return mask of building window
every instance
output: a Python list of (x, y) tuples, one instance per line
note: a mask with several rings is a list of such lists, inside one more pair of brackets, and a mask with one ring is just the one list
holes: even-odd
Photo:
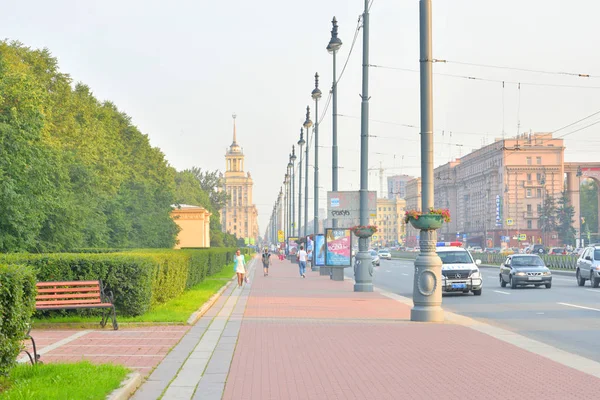
[(526, 196), (527, 198), (531, 198), (532, 196), (532, 191), (531, 189), (527, 189), (526, 192)]
[(527, 212), (528, 214), (532, 212), (532, 206), (531, 204), (527, 204)]
[(532, 229), (532, 220), (528, 220), (527, 223), (527, 227), (528, 229)]
[(530, 157), (526, 157), (526, 164), (528, 165), (532, 165), (532, 158)]
[(536, 194), (538, 198), (541, 198), (542, 196), (542, 190), (543, 189), (539, 188), (536, 190)]
[(542, 221), (538, 219), (537, 222), (537, 228), (540, 229), (541, 229), (542, 225)]
[(536, 178), (537, 182), (541, 182), (542, 175), (541, 173), (537, 173), (536, 176)]
[(527, 181), (530, 182), (531, 182), (532, 178), (532, 174), (530, 173), (528, 173), (527, 176)]
[(542, 212), (542, 206), (541, 204), (537, 204), (537, 212), (540, 213)]
[(541, 165), (542, 163), (542, 157), (536, 157), (536, 163), (537, 165)]

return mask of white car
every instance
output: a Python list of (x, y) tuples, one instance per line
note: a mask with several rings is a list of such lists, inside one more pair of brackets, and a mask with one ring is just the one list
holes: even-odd
[(380, 259), (382, 259), (391, 260), (392, 258), (390, 251), (386, 249), (381, 249), (378, 251), (378, 255)]
[(478, 267), (481, 261), (479, 260), (474, 261), (469, 251), (461, 247), (447, 246), (449, 247), (437, 247), (436, 251), (442, 262), (442, 292), (462, 292), (466, 294), (470, 292), (477, 296), (482, 294), (483, 279)]

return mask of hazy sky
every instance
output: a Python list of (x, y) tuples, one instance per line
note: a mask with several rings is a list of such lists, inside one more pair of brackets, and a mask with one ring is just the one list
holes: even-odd
[[(112, 100), (164, 152), (171, 165), (180, 170), (194, 166), (224, 170), (224, 153), (232, 138), (232, 113), (237, 113), (238, 139), (246, 155), (246, 167), (255, 179), (254, 200), (258, 207), (262, 235), (284, 176), (289, 152), (298, 139), (307, 104), (314, 108), (310, 95), (314, 85), (313, 76), (318, 70), (325, 101), (331, 84), (332, 59), (325, 49), (330, 37), (332, 15), (339, 19), (339, 35), (344, 44), (338, 55), (338, 74), (349, 53), (363, 2), (358, 0), (313, 0), (297, 1), (267, 0), (163, 1), (119, 0), (87, 1), (2, 0), (0, 16), (0, 37), (19, 41), (33, 48), (47, 47), (58, 59), (61, 70), (89, 86), (100, 100)], [(433, 0), (434, 58), (457, 62), (435, 64), (434, 73), (484, 78), (488, 81), (434, 75), (435, 161), (437, 166), (503, 136), (514, 136), (518, 131), (551, 132), (600, 110), (599, 2), (592, 0), (507, 0), (503, 1)], [(403, 125), (419, 125), (418, 73), (396, 69), (370, 68), (370, 135), (370, 166), (377, 168), (381, 160), (387, 175), (399, 173), (419, 175), (419, 130)], [(419, 45), (418, 0), (374, 0), (371, 10), (370, 64), (418, 71)], [(359, 189), (360, 110), (362, 29), (339, 85), (338, 128), (340, 152), (340, 190)], [(568, 134), (600, 120), (600, 114), (556, 133), (565, 136), (567, 161), (597, 161), (600, 148), (597, 125)], [(320, 205), (325, 208), (326, 191), (331, 188), (331, 107), (320, 125)], [(464, 65), (460, 62), (556, 72), (591, 74), (591, 78)], [(370, 189), (379, 189), (379, 173), (374, 170), (370, 175)]]

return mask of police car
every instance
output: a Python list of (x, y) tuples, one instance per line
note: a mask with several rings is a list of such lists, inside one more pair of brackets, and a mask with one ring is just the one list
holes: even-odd
[(436, 251), (442, 262), (442, 291), (447, 293), (452, 292), (458, 292), (467, 293), (471, 292), (475, 295), (481, 295), (482, 291), (483, 281), (478, 266), (481, 262), (480, 260), (474, 261), (469, 251), (461, 247), (462, 242), (443, 242), (437, 244)]

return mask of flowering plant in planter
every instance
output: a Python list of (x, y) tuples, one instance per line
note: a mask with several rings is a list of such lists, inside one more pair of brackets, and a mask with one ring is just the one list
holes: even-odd
[(450, 213), (448, 209), (438, 209), (430, 208), (428, 213), (424, 213), (420, 211), (416, 210), (409, 210), (405, 212), (405, 223), (408, 223), (411, 219), (418, 220), (420, 216), (425, 215), (440, 215), (442, 220), (447, 223), (451, 221)]
[(354, 234), (356, 236), (360, 238), (370, 237), (371, 236), (375, 233), (376, 233), (378, 229), (377, 226), (373, 225), (369, 225), (363, 226), (359, 225), (351, 228), (351, 230)]

